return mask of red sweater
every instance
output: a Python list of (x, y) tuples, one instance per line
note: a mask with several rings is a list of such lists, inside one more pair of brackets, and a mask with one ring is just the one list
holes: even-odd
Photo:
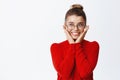
[(97, 63), (99, 50), (99, 45), (96, 41), (92, 42), (86, 41), (88, 40), (84, 40), (80, 43), (70, 44), (69, 43), (66, 39), (66, 41), (64, 41), (60, 43), (55, 43), (51, 45), (51, 54), (54, 67), (56, 69), (58, 77), (57, 80), (93, 80), (93, 71)]

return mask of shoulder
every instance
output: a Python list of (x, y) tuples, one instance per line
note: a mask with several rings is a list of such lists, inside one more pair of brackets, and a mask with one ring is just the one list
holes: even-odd
[(52, 49), (56, 48), (60, 48), (62, 45), (62, 47), (68, 44), (68, 41), (66, 40), (58, 43), (52, 43), (50, 48)]
[(92, 41), (84, 40), (84, 43), (90, 47), (93, 48), (98, 48), (99, 50), (99, 43), (96, 41)]
[(89, 52), (93, 54), (96, 53), (94, 54), (99, 54), (99, 43), (96, 41), (85, 41), (84, 44), (84, 48)]

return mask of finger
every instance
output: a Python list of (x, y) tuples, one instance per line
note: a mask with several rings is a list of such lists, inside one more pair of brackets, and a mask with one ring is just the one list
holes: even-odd
[(65, 30), (65, 25), (63, 25), (63, 29)]
[(63, 25), (63, 27), (66, 31), (67, 30), (67, 26), (65, 25)]
[(69, 32), (67, 30), (65, 25), (63, 25), (63, 27), (64, 31), (67, 36), (69, 35)]
[(81, 32), (81, 37), (84, 37), (86, 34), (89, 28), (89, 25), (88, 25), (84, 28), (84, 32), (82, 34)]
[(89, 25), (88, 25), (84, 28), (84, 32), (87, 32), (89, 28)]

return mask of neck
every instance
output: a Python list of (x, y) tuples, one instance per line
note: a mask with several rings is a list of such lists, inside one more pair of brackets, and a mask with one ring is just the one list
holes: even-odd
[(73, 40), (76, 41), (76, 39)]

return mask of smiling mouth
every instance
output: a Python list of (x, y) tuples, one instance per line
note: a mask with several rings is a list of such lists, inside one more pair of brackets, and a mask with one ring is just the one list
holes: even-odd
[(74, 36), (79, 36), (80, 33), (78, 32), (72, 32), (70, 33)]

